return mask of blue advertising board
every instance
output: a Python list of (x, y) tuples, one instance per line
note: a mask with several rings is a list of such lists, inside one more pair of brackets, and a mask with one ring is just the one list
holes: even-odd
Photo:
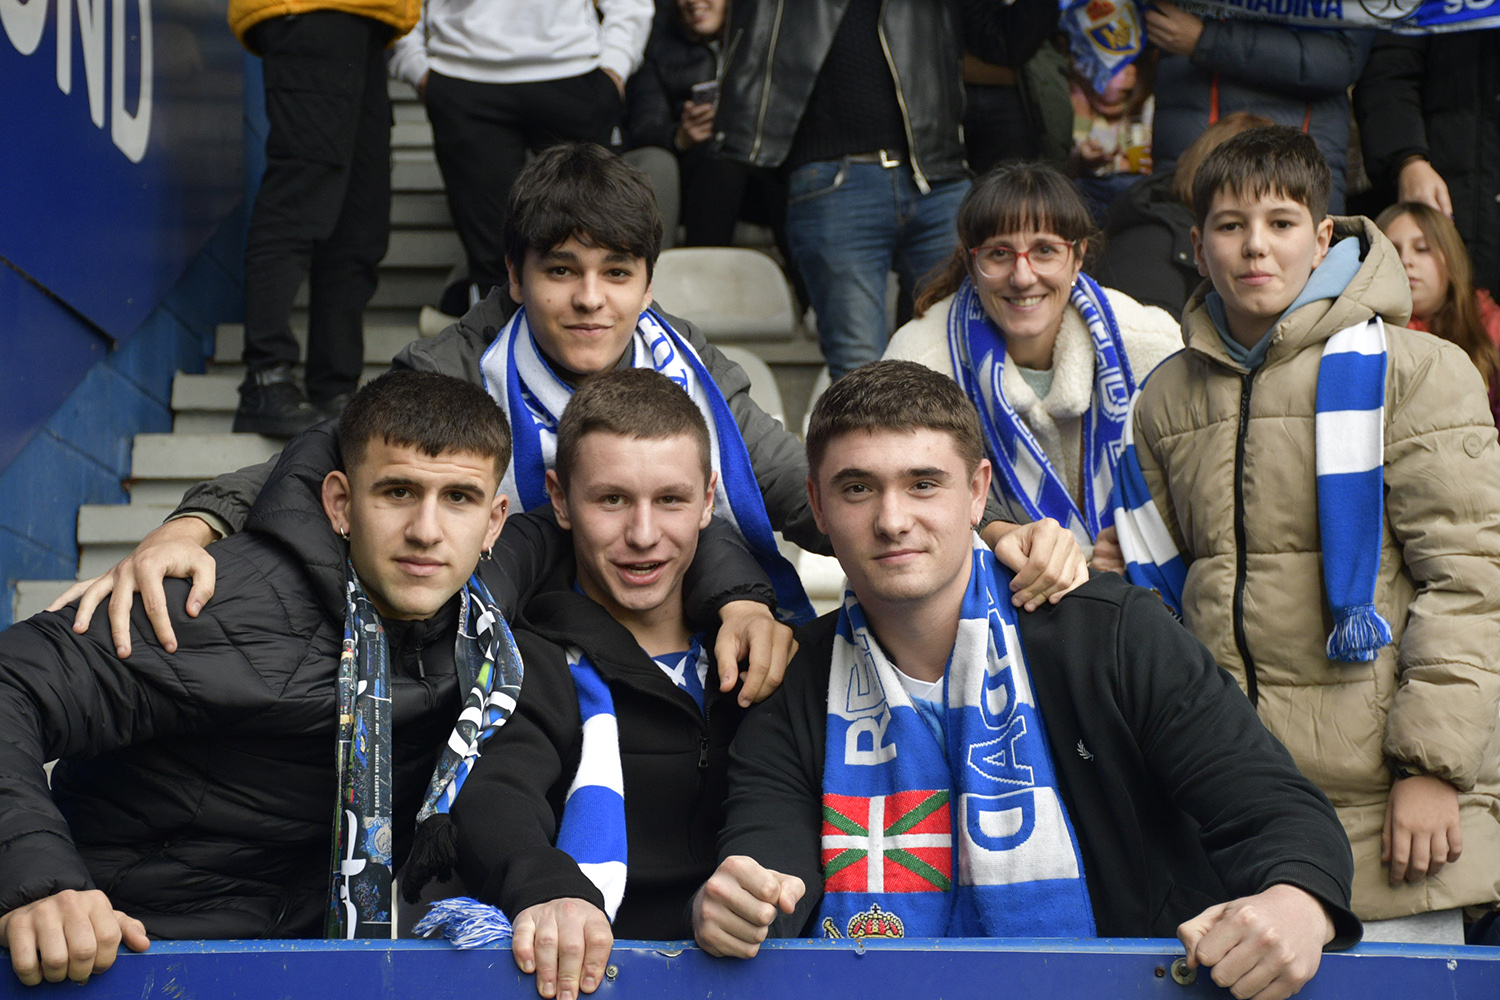
[[(593, 995), (600, 1000), (659, 1000), (664, 997), (751, 1000), (782, 996), (840, 1000), (864, 1000), (989, 997), (1106, 1000), (1125, 997), (1194, 1000), (1229, 997), (1204, 974), (1182, 983), (1172, 969), (1182, 950), (1176, 941), (1120, 940), (1089, 941), (954, 939), (850, 942), (796, 941), (768, 943), (754, 960), (716, 960), (683, 943), (616, 942), (604, 982)], [(532, 1000), (537, 996), (533, 978), (519, 973), (507, 947), (457, 951), (440, 942), (157, 942), (147, 954), (124, 954), (111, 969), (80, 988), (70, 983), (42, 990), (21, 987), (8, 970), (0, 970), (0, 1000), (40, 1000), (60, 989), (81, 1000), (294, 1000), (354, 997), (367, 1000)], [(1304, 1000), (1362, 997), (1437, 998), (1491, 998), (1500, 996), (1500, 949), (1365, 945), (1349, 953), (1325, 955), (1317, 976), (1297, 995)]]
[(130, 335), (161, 301), (242, 196), (242, 50), (227, 27), (223, 0), (0, 0), (0, 259), (115, 341)]

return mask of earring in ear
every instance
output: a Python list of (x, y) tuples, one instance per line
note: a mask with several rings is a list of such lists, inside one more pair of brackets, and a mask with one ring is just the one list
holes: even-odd
[(349, 540), (349, 536), (347, 527), (342, 527), (344, 528), (339, 529), (338, 533), (342, 540), (347, 541)]
[(482, 552), (482, 558), (486, 560), (492, 559), (492, 546), (485, 548)]

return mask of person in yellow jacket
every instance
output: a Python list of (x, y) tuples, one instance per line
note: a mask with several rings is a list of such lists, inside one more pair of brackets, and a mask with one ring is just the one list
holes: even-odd
[[(263, 59), (267, 119), (266, 167), (250, 220), (244, 264), (245, 324), (243, 359), (247, 368), (233, 430), (287, 438), (339, 410), (354, 390), (363, 364), (362, 312), (376, 288), (376, 268), (386, 249), (389, 231), (391, 113), (386, 81), (384, 50), (417, 22), (421, 0), (230, 0), (227, 22), (245, 47)], [(294, 299), (304, 279), (310, 283), (305, 391), (292, 374), (300, 350), (289, 323)]]

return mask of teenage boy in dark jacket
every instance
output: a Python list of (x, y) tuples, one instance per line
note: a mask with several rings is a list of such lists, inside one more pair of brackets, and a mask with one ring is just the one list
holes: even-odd
[[(624, 938), (679, 939), (691, 935), (687, 903), (717, 861), (716, 840), (722, 820), (728, 750), (742, 712), (734, 697), (713, 685), (712, 634), (695, 631), (683, 604), (683, 578), (713, 511), (715, 486), (707, 427), (689, 397), (674, 382), (651, 370), (627, 369), (602, 375), (575, 393), (559, 424), (557, 460), (547, 483), (559, 524), (571, 531), (574, 560), (557, 568), (526, 606), (516, 636), (529, 672), (514, 718), (486, 747), (454, 807), (460, 873), (474, 894), (514, 917), (516, 962), (526, 972), (536, 971), (540, 995), (572, 998), (598, 985), (615, 933)], [(609, 692), (616, 745), (599, 742), (600, 724), (589, 708), (591, 691), (602, 684)], [(599, 784), (608, 787), (609, 808), (598, 809)]]
[[(145, 949), (145, 934), (171, 938), (320, 937), (334, 909), (329, 887), (335, 884), (331, 821), (341, 794), (333, 766), (340, 727), (339, 676), (343, 648), (370, 649), (371, 629), (382, 629), (390, 709), (384, 753), (393, 774), (379, 804), (358, 811), (361, 825), (385, 825), (384, 935), (389, 936), (389, 876), (409, 851), (417, 813), (469, 689), (460, 683), (460, 617), (495, 601), (470, 575), (503, 526), (507, 503), (495, 490), (510, 451), (510, 434), (501, 412), (482, 391), (441, 376), (406, 373), (384, 377), (357, 395), (340, 422), (345, 469), (313, 477), (295, 449), (288, 453), (241, 533), (215, 547), (220, 580), (216, 598), (197, 619), (174, 613), (184, 646), (172, 654), (154, 642), (139, 604), (132, 617), (141, 639), (129, 661), (119, 658), (103, 621), (81, 636), (70, 630), (74, 609), (38, 615), (0, 634), (0, 784), (8, 790), (0, 815), (0, 936), (23, 983), (85, 978), (111, 965), (122, 931), (130, 948)], [(169, 604), (180, 609), (187, 585), (172, 581)], [(51, 795), (41, 766), (58, 757)], [(377, 730), (371, 729), (370, 758), (382, 753)], [(356, 920), (366, 930), (379, 914), (363, 911)], [(497, 671), (514, 663), (496, 655)]]
[(695, 937), (711, 953), (750, 957), (766, 936), (1161, 936), (1178, 930), (1191, 965), (1213, 965), (1214, 980), (1239, 996), (1284, 999), (1315, 973), (1323, 947), (1346, 947), (1358, 939), (1360, 925), (1348, 908), (1352, 858), (1331, 806), (1262, 726), (1232, 680), (1148, 593), (1107, 574), (1095, 576), (1067, 601), (1018, 619), (1002, 601), (1005, 573), (971, 535), (990, 480), (976, 413), (950, 381), (915, 364), (891, 361), (865, 367), (829, 389), (813, 413), (808, 438), (810, 495), (851, 583), (842, 610), (808, 627), (788, 684), (744, 721), (731, 753), (730, 791), (719, 868), (695, 899)]

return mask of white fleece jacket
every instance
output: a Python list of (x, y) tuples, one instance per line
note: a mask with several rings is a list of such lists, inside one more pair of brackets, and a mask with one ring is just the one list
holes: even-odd
[[(1091, 339), (1081, 314), (1070, 304), (1064, 313), (1053, 355), (1053, 384), (1045, 397), (1039, 399), (1008, 356), (1000, 379), (1006, 398), (1024, 421), (1064, 480), (1076, 504), (1081, 500), (1081, 469), (1082, 417), (1090, 406), (1094, 384), (1094, 355)], [(1140, 304), (1120, 291), (1103, 289), (1120, 327), (1127, 360), (1138, 385), (1159, 362), (1182, 348), (1181, 324), (1163, 309)], [(952, 295), (933, 305), (923, 316), (903, 325), (893, 336), (883, 357), (915, 361), (952, 378), (954, 374), (946, 331)], [(997, 498), (1007, 510), (1007, 519), (1022, 522), (1029, 520), (1024, 509), (1011, 498), (998, 495), (999, 477), (995, 478)]]
[(395, 43), (388, 58), (390, 75), (416, 86), (430, 69), (449, 77), (482, 83), (513, 83), (558, 80), (581, 75), (602, 67), (614, 71), (623, 82), (640, 66), (654, 15), (653, 0), (598, 0), (598, 14), (592, 0), (425, 0), (418, 26)]

